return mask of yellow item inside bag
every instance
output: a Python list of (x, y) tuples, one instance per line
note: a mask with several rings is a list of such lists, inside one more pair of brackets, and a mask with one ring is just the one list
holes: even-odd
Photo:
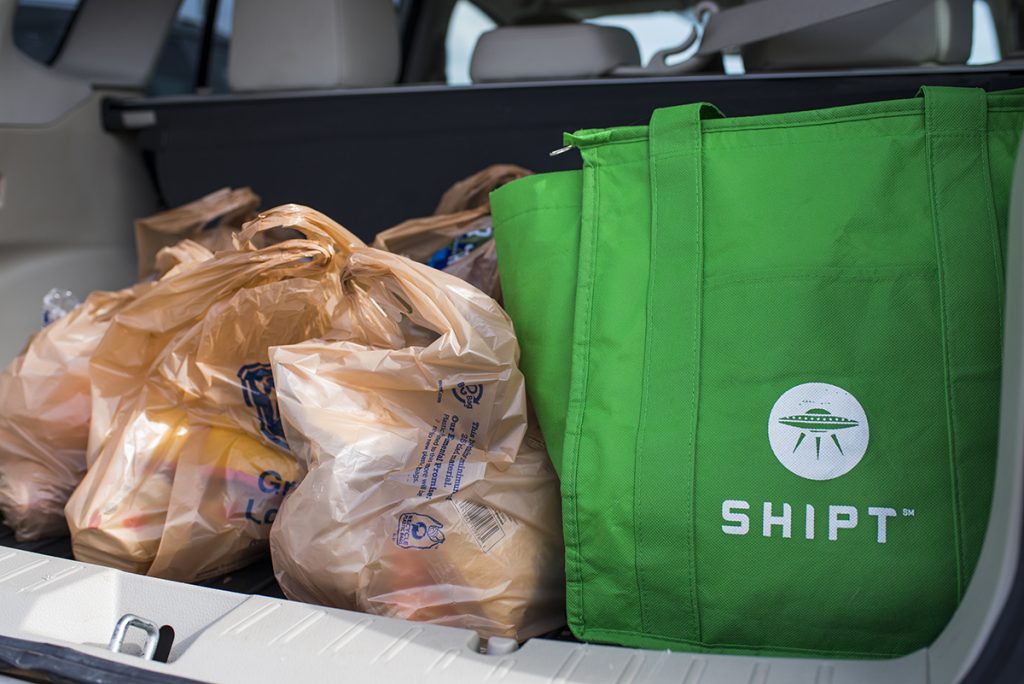
[(281, 413), (292, 451), (306, 462), (308, 474), (282, 505), (271, 534), (272, 557), (279, 584), (290, 598), (378, 614), (474, 629), (483, 635), (526, 639), (564, 624), (564, 578), (558, 481), (536, 428), (529, 428), (524, 380), (517, 366), (518, 347), (510, 321), (494, 300), (461, 280), (399, 256), (370, 248), (354, 251), (341, 278), (345, 293), (328, 338), (277, 347), (270, 351)]
[(266, 555), (268, 537), (282, 499), (297, 483), (302, 474), (302, 468), (293, 457), (240, 431), (213, 427), (199, 426), (191, 429), (180, 451), (159, 546), (149, 571), (151, 575), (174, 579), (185, 578), (199, 580), (219, 575)]
[[(93, 429), (89, 444), (89, 470), (65, 508), (74, 552), (79, 559), (171, 579), (194, 581), (245, 565), (267, 551), (267, 533), (281, 499), (303, 469), (288, 450), (277, 407), (267, 348), (319, 336), (328, 328), (341, 297), (339, 273), (357, 239), (328, 218), (302, 206), (286, 205), (260, 215), (238, 235), (238, 249), (218, 252), (214, 257), (161, 280), (117, 314), (92, 358), (90, 370), (93, 384)], [(305, 237), (257, 249), (252, 241), (263, 232), (281, 227), (298, 229)]]

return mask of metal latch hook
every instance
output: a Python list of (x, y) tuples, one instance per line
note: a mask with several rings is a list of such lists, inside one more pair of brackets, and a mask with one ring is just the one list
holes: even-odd
[(610, 75), (620, 77), (632, 77), (656, 75), (676, 75), (697, 71), (708, 64), (710, 56), (700, 54), (706, 30), (713, 18), (719, 11), (718, 5), (709, 0), (703, 0), (691, 8), (679, 13), (690, 24), (690, 32), (681, 44), (656, 52), (646, 66), (625, 65), (613, 69)]
[(700, 2), (694, 7), (681, 13), (691, 24), (691, 34), (681, 45), (661, 51), (655, 54), (651, 61), (652, 65), (663, 67), (673, 67), (689, 61), (696, 57), (702, 45), (705, 31), (713, 15), (719, 11), (718, 6), (712, 2)]
[(160, 640), (160, 627), (155, 623), (132, 614), (125, 614), (117, 622), (108, 645), (109, 651), (120, 653), (127, 631), (129, 627), (137, 627), (145, 631), (147, 635), (142, 657), (147, 660), (153, 660)]

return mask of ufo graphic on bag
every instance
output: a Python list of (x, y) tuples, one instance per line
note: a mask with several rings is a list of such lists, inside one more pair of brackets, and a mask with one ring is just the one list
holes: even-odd
[(782, 465), (800, 477), (815, 480), (833, 479), (850, 471), (863, 457), (867, 449), (869, 438), (868, 419), (859, 401), (847, 391), (832, 384), (815, 382), (802, 384), (791, 388), (782, 394), (772, 408), (769, 418), (768, 433), (771, 449)]
[[(832, 440), (841, 453), (843, 453), (842, 446), (835, 431), (858, 426), (859, 421), (831, 414), (828, 410), (821, 408), (813, 408), (800, 415), (784, 416), (777, 421), (782, 424), (802, 429), (792, 450), (795, 452), (807, 435), (807, 433), (829, 433)], [(821, 434), (816, 434), (815, 439), (815, 446), (816, 458), (820, 458), (820, 452)]]

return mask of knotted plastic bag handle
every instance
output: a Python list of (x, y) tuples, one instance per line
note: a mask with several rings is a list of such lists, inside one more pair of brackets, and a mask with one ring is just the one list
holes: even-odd
[(303, 234), (307, 239), (333, 247), (336, 253), (347, 255), (366, 246), (358, 237), (330, 218), (318, 211), (300, 204), (285, 204), (261, 213), (254, 219), (245, 225), (237, 238), (240, 248), (256, 249), (251, 240), (258, 234), (276, 228), (292, 228)]

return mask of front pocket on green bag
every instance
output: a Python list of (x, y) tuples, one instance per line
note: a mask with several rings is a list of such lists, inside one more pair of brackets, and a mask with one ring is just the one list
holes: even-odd
[[(809, 651), (859, 653), (904, 653), (929, 643), (946, 623), (958, 601), (957, 537), (951, 473), (939, 293), (935, 269), (825, 270), (711, 278), (705, 284), (694, 503), (696, 577), (702, 643), (713, 648), (797, 644)], [(976, 370), (998, 383), (998, 365)], [(978, 449), (991, 448), (992, 441), (979, 434)], [(647, 473), (664, 484), (670, 474)]]

